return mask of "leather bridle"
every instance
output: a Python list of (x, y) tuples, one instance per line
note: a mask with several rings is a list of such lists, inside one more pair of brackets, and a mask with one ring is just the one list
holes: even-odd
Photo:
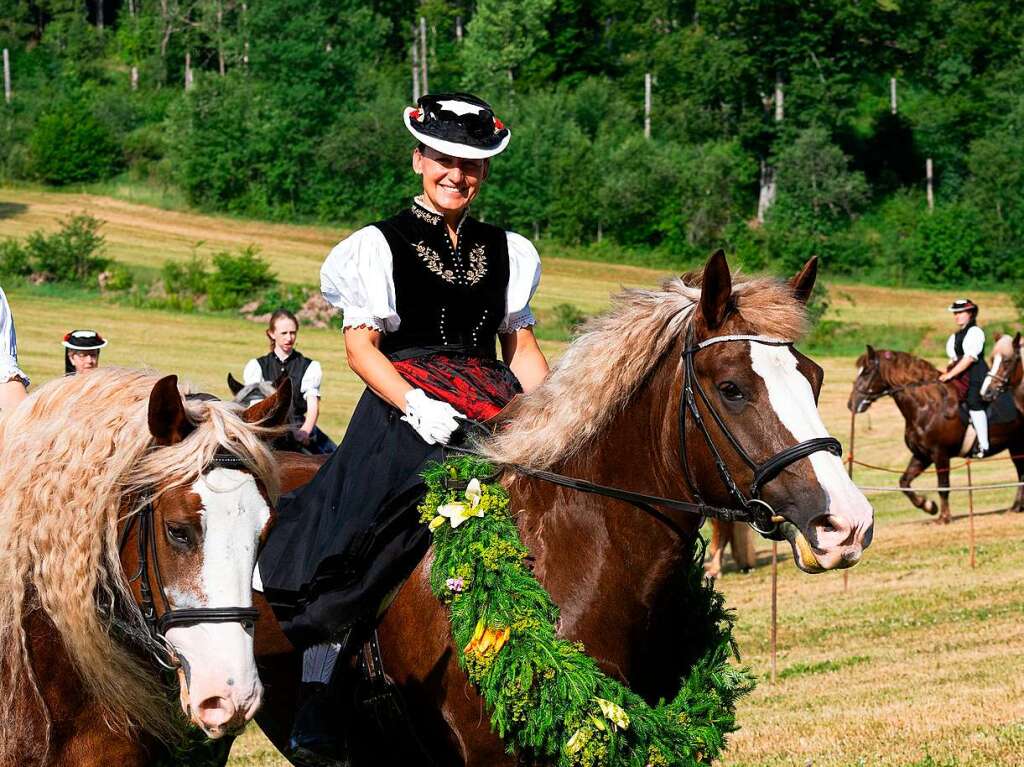
[[(853, 392), (861, 396), (861, 404), (869, 405), (883, 397), (890, 396), (903, 391), (927, 386), (940, 385), (946, 383), (938, 379), (914, 382), (898, 386), (888, 386), (877, 392), (871, 393), (868, 389), (876, 377), (880, 375), (880, 363), (876, 360), (871, 366), (871, 374), (861, 386), (860, 377), (854, 382)], [(861, 412), (859, 404), (857, 412)]]
[[(156, 540), (155, 512), (152, 499), (147, 499), (144, 505), (126, 521), (119, 540), (119, 554), (122, 553), (133, 528), (138, 525), (137, 543), (139, 564), (137, 572), (129, 578), (129, 584), (138, 580), (140, 591), (140, 608), (152, 644), (163, 652), (154, 653), (162, 666), (173, 669), (180, 664), (165, 637), (166, 630), (178, 626), (188, 626), (204, 623), (240, 623), (245, 630), (252, 630), (260, 613), (255, 607), (172, 608), (163, 582)], [(244, 461), (236, 455), (221, 450), (204, 469), (204, 473), (216, 468), (247, 470)], [(157, 599), (163, 611), (157, 616)], [(160, 656), (166, 654), (166, 661)]]
[[(710, 338), (694, 344), (692, 327), (687, 333), (686, 344), (682, 353), (683, 376), (678, 413), (679, 435), (679, 456), (684, 468), (684, 476), (695, 501), (685, 501), (629, 491), (518, 464), (504, 464), (505, 468), (563, 487), (628, 502), (658, 520), (681, 538), (687, 537), (678, 524), (655, 507), (665, 508), (729, 522), (745, 522), (762, 535), (777, 540), (781, 539), (779, 528), (780, 519), (770, 505), (759, 496), (763, 487), (793, 463), (823, 450), (837, 456), (842, 456), (841, 444), (834, 437), (821, 437), (802, 441), (777, 453), (762, 463), (755, 462), (739, 442), (711, 403), (699, 382), (694, 369), (693, 357), (700, 351), (716, 344), (743, 341), (768, 345), (792, 347), (792, 342), (758, 335), (725, 335)], [(687, 455), (686, 422), (688, 411), (692, 417), (713, 457), (720, 477), (736, 503), (734, 507), (723, 507), (707, 504), (698, 490)], [(741, 490), (713, 440), (697, 404), (699, 398), (736, 453), (753, 471), (753, 479), (746, 493)], [(451, 489), (464, 488), (467, 482), (458, 480), (445, 480), (445, 486)], [(475, 451), (449, 446), (446, 450), (477, 455)], [(472, 422), (486, 430), (486, 426)]]

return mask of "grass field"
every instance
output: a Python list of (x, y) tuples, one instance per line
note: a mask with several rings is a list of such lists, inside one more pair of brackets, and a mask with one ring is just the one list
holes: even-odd
[[(875, 540), (861, 564), (849, 572), (847, 591), (839, 574), (800, 574), (784, 551), (779, 575), (779, 680), (768, 682), (769, 568), (744, 575), (728, 571), (719, 584), (737, 613), (737, 634), (744, 660), (763, 681), (739, 708), (740, 729), (721, 764), (733, 767), (767, 765), (957, 767), (1024, 764), (1024, 514), (985, 513), (975, 516), (978, 568), (967, 567), (967, 495), (953, 495), (954, 523), (939, 527), (896, 494), (872, 494), (876, 512)], [(38, 383), (61, 373), (60, 335), (74, 327), (97, 327), (112, 339), (103, 356), (103, 364), (145, 365), (176, 372), (202, 389), (226, 396), (224, 375), (263, 350), (261, 327), (232, 317), (141, 310), (80, 298), (55, 298), (19, 289), (9, 293), (18, 325), (22, 364)], [(66, 213), (85, 209), (104, 219), (112, 256), (143, 270), (156, 269), (166, 258), (185, 258), (198, 238), (211, 250), (256, 242), (285, 279), (314, 283), (320, 259), (343, 232), (222, 219), (153, 209), (105, 198), (0, 189), (0, 236), (21, 236), (35, 228), (51, 229)], [(875, 341), (870, 327), (933, 326), (931, 348), (948, 333), (950, 292), (902, 291), (843, 284), (832, 289), (831, 317), (864, 325), (865, 342)], [(590, 312), (601, 308), (619, 284), (654, 284), (658, 271), (557, 259), (545, 261), (545, 277), (535, 304), (545, 309), (567, 300)], [(303, 329), (299, 346), (325, 364), (324, 427), (339, 437), (361, 387), (346, 367), (338, 332)], [(887, 399), (857, 419), (857, 457), (868, 462), (902, 468), (908, 456), (902, 441), (902, 419)], [(827, 372), (820, 408), (831, 432), (846, 443), (850, 421), (845, 406), (854, 372), (853, 356), (818, 358)], [(253, 727), (237, 742), (231, 764), (267, 767), (285, 764)], [(1010, 323), (1014, 311), (1005, 296), (972, 292), (991, 320)], [(975, 467), (975, 483), (1014, 480), (1010, 463), (996, 459)], [(1005, 508), (1013, 491), (976, 493), (978, 511)], [(896, 475), (857, 469), (856, 481), (871, 485), (893, 485)], [(547, 342), (546, 352), (557, 357), (563, 345)], [(934, 475), (925, 475), (918, 484), (934, 485)], [(961, 471), (953, 475), (954, 487), (965, 480)], [(761, 544), (761, 561), (767, 561), (769, 549)]]

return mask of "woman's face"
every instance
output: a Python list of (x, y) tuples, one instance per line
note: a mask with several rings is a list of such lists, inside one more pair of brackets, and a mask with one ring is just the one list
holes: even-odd
[(95, 348), (94, 350), (69, 350), (68, 354), (70, 362), (75, 369), (76, 373), (84, 373), (97, 367), (100, 350)]
[(963, 311), (954, 313), (954, 319), (957, 326), (961, 328), (965, 326), (970, 322), (971, 316), (971, 312), (967, 311)]
[(418, 148), (413, 151), (413, 169), (423, 180), (423, 192), (434, 208), (439, 211), (457, 213), (465, 209), (475, 197), (487, 176), (489, 168), (489, 159), (470, 160), (449, 156), (426, 146), (422, 151)]
[(292, 352), (296, 341), (297, 333), (297, 328), (296, 323), (286, 317), (280, 317), (275, 321), (272, 329), (267, 330), (268, 335), (274, 343), (276, 348), (287, 356)]

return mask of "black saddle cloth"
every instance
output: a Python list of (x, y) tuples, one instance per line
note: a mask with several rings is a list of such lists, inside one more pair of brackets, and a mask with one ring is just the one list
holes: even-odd
[[(988, 421), (990, 425), (1014, 422), (1019, 416), (1017, 411), (1012, 392), (1004, 391), (992, 402), (987, 405), (986, 410)], [(959, 404), (959, 415), (962, 424), (966, 426), (969, 422), (969, 413), (966, 401)]]

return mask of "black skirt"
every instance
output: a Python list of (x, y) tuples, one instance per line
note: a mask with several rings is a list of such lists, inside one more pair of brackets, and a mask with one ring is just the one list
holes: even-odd
[(428, 528), (419, 522), (417, 507), (426, 491), (420, 474), (429, 463), (443, 459), (441, 445), (427, 445), (394, 407), (367, 389), (358, 403), (341, 445), (307, 485), (279, 499), (276, 524), (258, 559), (265, 594), (290, 640), (298, 647), (342, 639), (354, 624), (373, 619), (386, 596), (410, 574), (429, 546)]

